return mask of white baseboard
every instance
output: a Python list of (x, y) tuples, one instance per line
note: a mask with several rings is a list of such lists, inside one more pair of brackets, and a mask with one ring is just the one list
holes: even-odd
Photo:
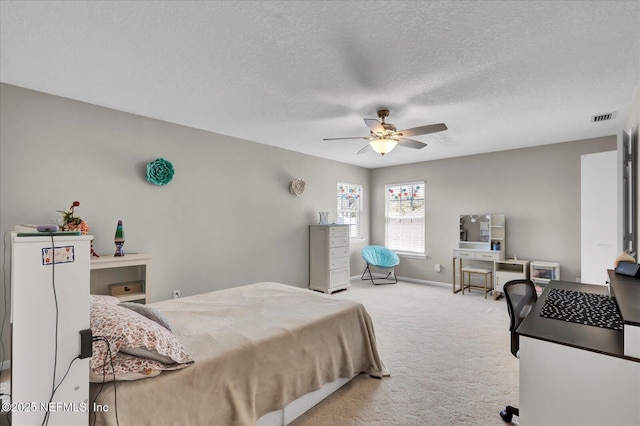
[(412, 278), (398, 276), (398, 280), (422, 284), (432, 285), (444, 287), (448, 287), (448, 288), (452, 286), (452, 284), (443, 282), (440, 282), (428, 280), (424, 280)]
[[(450, 288), (453, 285), (449, 283), (418, 279), (398, 276), (397, 279), (401, 281), (411, 282), (421, 284), (433, 285)], [(385, 274), (373, 273), (374, 278), (383, 278), (387, 275)], [(361, 280), (361, 274), (356, 276), (350, 276), (350, 280)]]
[(0, 363), (0, 371), (2, 371), (7, 370), (11, 368), (11, 360), (5, 360)]

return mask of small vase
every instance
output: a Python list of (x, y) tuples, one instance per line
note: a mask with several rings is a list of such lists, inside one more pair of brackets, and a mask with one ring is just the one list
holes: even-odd
[(77, 231), (81, 232), (82, 235), (88, 235), (90, 229), (87, 222), (85, 221), (81, 221), (77, 223), (69, 223), (65, 224), (62, 226), (62, 230), (67, 231)]
[(321, 225), (325, 225), (329, 224), (328, 219), (328, 212), (319, 212), (319, 216), (320, 216), (319, 220), (319, 224)]
[(116, 231), (115, 233), (114, 242), (116, 246), (116, 251), (114, 255), (115, 257), (124, 256), (124, 252), (123, 248), (125, 240), (123, 228), (122, 220), (118, 220)]

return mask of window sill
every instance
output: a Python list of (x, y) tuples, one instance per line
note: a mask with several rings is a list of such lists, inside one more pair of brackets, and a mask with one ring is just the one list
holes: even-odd
[(400, 252), (396, 252), (396, 254), (400, 257), (406, 258), (421, 259), (426, 259), (429, 257), (425, 254), (405, 253)]

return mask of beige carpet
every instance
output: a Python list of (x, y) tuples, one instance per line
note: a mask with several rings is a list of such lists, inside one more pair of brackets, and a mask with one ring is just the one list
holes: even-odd
[(482, 292), (475, 290), (470, 294), (452, 294), (451, 288), (403, 282), (393, 285), (375, 286), (364, 281), (353, 281), (350, 290), (336, 293), (331, 297), (354, 300), (363, 303), (372, 317), (382, 358), (392, 375), (381, 380), (361, 375), (296, 420), (294, 426), (364, 425), (504, 425), (498, 413), (507, 403), (518, 406), (518, 360), (511, 355), (508, 328), (509, 320), (504, 298), (494, 301), (490, 295), (485, 301)]

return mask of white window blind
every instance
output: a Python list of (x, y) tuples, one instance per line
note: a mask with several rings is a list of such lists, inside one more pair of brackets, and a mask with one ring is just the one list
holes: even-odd
[(386, 199), (385, 207), (386, 211), (386, 221), (385, 244), (388, 248), (399, 253), (419, 255), (425, 255), (425, 201), (424, 182), (413, 182), (403, 184), (385, 185)]
[(349, 225), (349, 235), (351, 239), (362, 239), (361, 227), (362, 205), (362, 185), (339, 182), (337, 184), (337, 218), (336, 223)]

